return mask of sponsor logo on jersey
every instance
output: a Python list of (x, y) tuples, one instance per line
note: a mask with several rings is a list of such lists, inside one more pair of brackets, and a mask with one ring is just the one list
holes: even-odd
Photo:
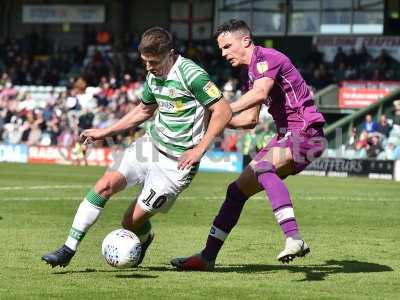
[(262, 74), (268, 70), (268, 63), (265, 61), (261, 61), (263, 62), (259, 62), (256, 64), (256, 68), (259, 73)]
[(175, 89), (173, 88), (169, 88), (168, 90), (168, 94), (170, 98), (175, 98), (177, 94)]
[(219, 96), (220, 96), (220, 92), (218, 88), (213, 82), (209, 81), (203, 88), (203, 89), (210, 97), (215, 98)]
[(176, 110), (176, 109), (175, 105), (171, 102), (163, 100), (158, 99), (158, 103), (159, 109), (161, 112), (175, 112)]
[(176, 101), (176, 105), (175, 103), (176, 109), (178, 111), (183, 111), (184, 109), (184, 105), (182, 101)]

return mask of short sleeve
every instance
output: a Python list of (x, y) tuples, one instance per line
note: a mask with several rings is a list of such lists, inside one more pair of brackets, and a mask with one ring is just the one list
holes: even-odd
[(153, 104), (157, 103), (155, 98), (148, 84), (147, 79), (144, 83), (143, 91), (142, 102), (147, 105)]
[(254, 80), (261, 79), (259, 78), (267, 77), (275, 80), (281, 69), (282, 65), (282, 58), (278, 53), (274, 54), (265, 53), (261, 52), (262, 53), (258, 53), (254, 67), (253, 72), (254, 76)]
[(204, 106), (209, 106), (221, 99), (222, 94), (218, 87), (211, 81), (207, 73), (204, 72), (199, 75), (191, 82), (189, 87), (191, 91), (197, 100)]

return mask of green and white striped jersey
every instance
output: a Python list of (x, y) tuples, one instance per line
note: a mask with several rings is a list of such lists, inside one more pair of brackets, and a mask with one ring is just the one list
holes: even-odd
[(209, 119), (209, 113), (207, 107), (219, 100), (222, 96), (221, 92), (210, 79), (206, 71), (192, 61), (181, 56), (179, 56), (170, 71), (166, 79), (159, 78), (150, 73), (148, 73), (144, 86), (142, 102), (145, 104), (158, 104), (158, 111), (148, 131), (148, 132), (157, 148), (175, 157), (179, 156), (185, 151), (192, 148), (200, 142), (207, 128)]

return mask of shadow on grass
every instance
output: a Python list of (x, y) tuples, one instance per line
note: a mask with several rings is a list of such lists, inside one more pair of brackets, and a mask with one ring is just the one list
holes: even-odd
[[(122, 273), (140, 271), (140, 269), (115, 269), (111, 270), (97, 269), (92, 269), (86, 268), (88, 269), (80, 270), (70, 270), (54, 272), (55, 275), (76, 274), (83, 273)], [(130, 273), (128, 274), (118, 274), (114, 277), (121, 278), (132, 278), (136, 279), (145, 278), (147, 279), (152, 278), (157, 278), (158, 276), (143, 274), (134, 273)]]
[(277, 265), (256, 265), (252, 264), (246, 265), (237, 265), (217, 266), (213, 272), (229, 272), (246, 273), (269, 272), (276, 272), (286, 270), (295, 273), (304, 273), (306, 277), (300, 281), (318, 281), (325, 280), (326, 277), (330, 275), (352, 273), (350, 274), (361, 273), (389, 272), (394, 270), (391, 267), (374, 263), (355, 261), (357, 260), (329, 260), (324, 263), (326, 264), (301, 266)]
[(143, 278), (147, 279), (156, 278), (159, 276), (149, 275), (148, 275), (133, 273), (135, 274), (126, 274), (116, 275), (117, 278), (123, 278), (127, 279), (128, 278), (135, 279), (139, 279)]
[[(384, 265), (374, 263), (357, 261), (355, 260), (327, 260), (324, 264), (314, 265), (264, 265), (258, 264), (236, 265), (217, 265), (213, 272), (218, 273), (258, 273), (267, 272), (274, 273), (284, 271), (288, 271), (294, 273), (302, 273), (306, 276), (299, 281), (322, 281), (328, 276), (339, 274), (373, 273), (384, 272), (390, 272), (394, 270), (391, 267)], [(138, 269), (131, 270), (127, 269), (116, 269), (110, 270), (98, 269), (72, 270), (55, 272), (54, 274), (90, 273), (94, 272), (115, 273), (127, 273), (125, 274), (118, 274), (114, 277), (121, 278), (129, 278), (138, 279), (142, 278), (146, 279), (159, 277), (154, 275), (148, 275), (140, 273), (136, 273), (136, 271), (175, 272), (176, 269), (166, 264), (163, 266), (157, 266), (141, 267)]]
[(169, 264), (165, 264), (165, 266), (155, 266), (143, 267), (144, 270), (150, 271), (163, 272), (170, 271), (174, 272), (177, 270), (170, 265)]

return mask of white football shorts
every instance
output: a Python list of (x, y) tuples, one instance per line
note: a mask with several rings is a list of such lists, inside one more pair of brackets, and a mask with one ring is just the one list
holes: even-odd
[(181, 170), (177, 170), (178, 160), (160, 152), (153, 144), (149, 136), (145, 135), (134, 142), (119, 155), (114, 159), (113, 163), (110, 167), (111, 170), (120, 172), (126, 179), (128, 187), (135, 185), (141, 185), (142, 189), (138, 197), (138, 202), (142, 209), (148, 212), (154, 213), (159, 212), (165, 213), (171, 208), (178, 196), (191, 182), (198, 170), (198, 164), (189, 169)]

